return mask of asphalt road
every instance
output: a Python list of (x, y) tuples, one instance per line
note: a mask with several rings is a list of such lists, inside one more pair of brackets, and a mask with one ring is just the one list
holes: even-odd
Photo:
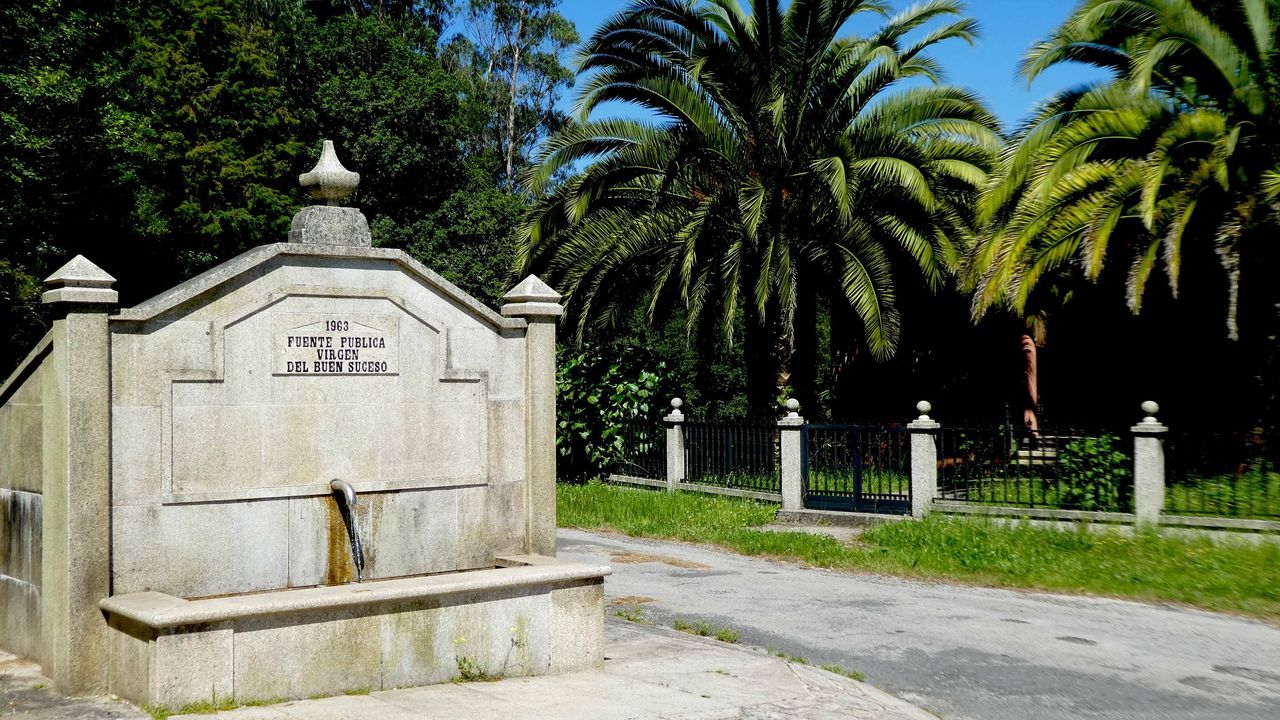
[(1075, 720), (1102, 718), (1133, 720), (1277, 720), (1280, 716), (1280, 628), (1260, 622), (1192, 610), (1121, 601), (929, 583), (813, 569), (739, 556), (706, 548), (561, 529), (559, 537), (560, 557), (610, 563), (615, 573), (606, 579), (606, 597), (643, 605), (655, 621), (669, 625), (675, 618), (700, 619), (741, 632), (741, 642), (773, 648), (820, 665), (829, 663), (864, 672), (867, 681), (950, 720)]

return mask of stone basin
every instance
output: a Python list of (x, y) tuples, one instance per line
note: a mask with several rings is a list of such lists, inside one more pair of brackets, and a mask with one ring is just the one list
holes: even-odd
[(545, 556), (519, 555), (496, 558), (495, 568), (366, 582), (187, 600), (158, 592), (140, 592), (108, 597), (99, 604), (109, 623), (109, 687), (113, 693), (140, 703), (175, 708), (196, 702), (233, 697), (239, 702), (299, 698), (445, 682), (460, 676), (510, 677), (579, 671), (601, 667), (603, 635), (603, 578), (610, 568), (561, 561)]

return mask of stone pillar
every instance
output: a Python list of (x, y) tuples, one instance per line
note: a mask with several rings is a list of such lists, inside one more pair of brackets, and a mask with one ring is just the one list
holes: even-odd
[(920, 417), (909, 424), (911, 456), (910, 469), (911, 487), (911, 513), (913, 517), (921, 518), (927, 515), (932, 501), (937, 495), (937, 446), (936, 437), (940, 429), (940, 424), (930, 418), (931, 404), (926, 401), (920, 401), (916, 407)]
[(666, 434), (666, 478), (669, 491), (676, 491), (678, 484), (687, 478), (685, 447), (683, 426), (684, 416), (680, 409), (683, 403), (681, 399), (677, 397), (671, 400), (671, 413), (662, 419), (667, 423)]
[(1131, 428), (1134, 435), (1134, 511), (1138, 525), (1152, 526), (1159, 524), (1165, 498), (1164, 437), (1168, 429), (1154, 417), (1159, 410), (1158, 404), (1152, 401), (1142, 403), (1141, 408), (1146, 415), (1141, 422)]
[(501, 311), (504, 316), (526, 319), (524, 383), (525, 387), (527, 510), (527, 552), (550, 556), (555, 556), (556, 518), (556, 439), (557, 429), (555, 403), (556, 389), (556, 323), (563, 310), (559, 302), (561, 296), (535, 276), (530, 275), (505, 295)]
[(787, 415), (778, 421), (780, 440), (780, 479), (783, 510), (803, 510), (804, 491), (803, 493), (804, 476), (802, 438), (802, 429), (806, 421), (798, 414), (799, 403), (795, 398), (786, 400)]
[(107, 309), (119, 299), (111, 286), (115, 279), (82, 256), (76, 256), (47, 279), (42, 301), (54, 309), (50, 363), (43, 389), (43, 493), (41, 635), (43, 671), (63, 694), (89, 694), (106, 691), (106, 624), (97, 604), (110, 594), (110, 348)]

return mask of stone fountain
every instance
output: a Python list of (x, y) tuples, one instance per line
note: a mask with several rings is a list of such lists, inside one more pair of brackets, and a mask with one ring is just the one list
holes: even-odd
[[(604, 568), (555, 559), (555, 330), (560, 296), (533, 275), (518, 283), (495, 313), (400, 250), (371, 247), (368, 225), (358, 209), (337, 206), (359, 183), (326, 141), (319, 164), (299, 180), (323, 204), (304, 208), (295, 216), (288, 242), (257, 247), (135, 307), (115, 311), (114, 278), (79, 256), (50, 276), (43, 300), (58, 311), (52, 327), (0, 389), (0, 648), (37, 660), (63, 693), (112, 692), (135, 702), (172, 707), (219, 697), (250, 701), (444, 682), (466, 670), (506, 676), (568, 672), (601, 666)], [(362, 582), (356, 582), (355, 556), (363, 560)]]

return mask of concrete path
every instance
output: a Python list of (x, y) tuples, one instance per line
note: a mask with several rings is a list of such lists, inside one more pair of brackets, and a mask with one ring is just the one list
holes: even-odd
[(561, 530), (559, 555), (568, 559), (610, 563), (615, 573), (606, 579), (606, 596), (645, 608), (657, 622), (669, 625), (674, 618), (700, 619), (740, 631), (743, 643), (772, 647), (818, 664), (833, 664), (863, 672), (867, 681), (952, 720), (1079, 720), (1097, 718), (1133, 720), (1275, 720), (1280, 717), (1280, 628), (1259, 622), (1191, 610), (1111, 600), (956, 586), (819, 570), (748, 558), (700, 547)]
[(528, 720), (734, 720), (935, 720), (932, 716), (873, 687), (811, 667), (791, 664), (762, 652), (613, 620), (607, 624), (606, 664), (602, 672), (441, 685), (304, 701), (188, 717), (239, 720), (473, 720), (483, 719)]
[(11, 654), (0, 651), (0, 718), (21, 718), (25, 720), (142, 720), (151, 717), (135, 707), (122, 701), (104, 697), (70, 698), (60, 695), (49, 689), (49, 680), (40, 674), (40, 666), (30, 661), (17, 658)]
[[(763, 651), (680, 634), (672, 630), (633, 624), (611, 617), (606, 625), (606, 660), (603, 672), (420, 687), (244, 708), (218, 713), (174, 717), (234, 720), (918, 720), (935, 720), (931, 715), (876, 688), (812, 667), (787, 662)], [(33, 720), (86, 720), (148, 717), (132, 706), (109, 698), (64, 698), (48, 690), (34, 663), (0, 660), (0, 717), (16, 716)]]

